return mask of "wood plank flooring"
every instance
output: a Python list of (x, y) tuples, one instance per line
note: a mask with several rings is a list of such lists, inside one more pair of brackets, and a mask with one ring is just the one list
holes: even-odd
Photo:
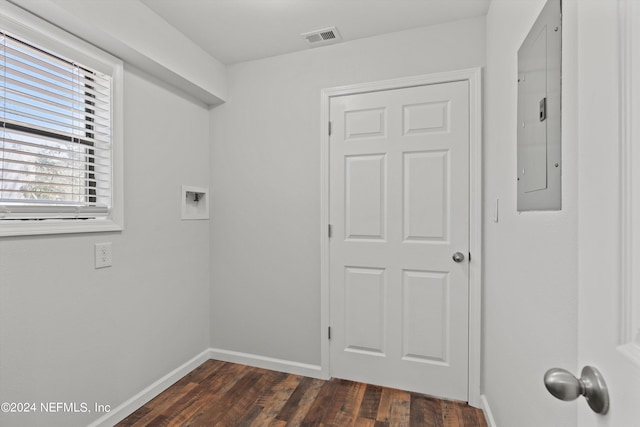
[(481, 410), (473, 408), (463, 403), (435, 399), (424, 395), (388, 388), (337, 379), (327, 381), (224, 362), (209, 360), (197, 368), (118, 424), (117, 427), (143, 427), (254, 426), (258, 427), (325, 426), (383, 427), (388, 426), (461, 427), (487, 427)]

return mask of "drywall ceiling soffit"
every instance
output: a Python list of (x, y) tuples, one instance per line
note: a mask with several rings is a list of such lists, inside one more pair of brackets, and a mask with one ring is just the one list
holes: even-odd
[[(12, 3), (91, 43), (160, 79), (178, 88), (209, 105), (217, 105), (226, 99), (226, 66), (216, 59), (138, 0), (8, 0)], [(6, 4), (5, 0), (0, 0), (0, 8)]]
[(308, 45), (299, 34), (337, 25), (345, 41), (485, 15), (491, 0), (179, 0), (139, 0), (225, 65), (309, 49)]

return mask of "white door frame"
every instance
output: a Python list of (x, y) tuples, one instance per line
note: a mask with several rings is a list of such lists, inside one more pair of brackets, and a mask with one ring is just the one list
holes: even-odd
[(472, 68), (463, 70), (403, 78), (324, 89), (321, 92), (321, 209), (320, 213), (321, 271), (321, 374), (325, 379), (330, 377), (330, 359), (328, 333), (330, 316), (329, 273), (329, 239), (328, 235), (329, 217), (329, 136), (328, 130), (330, 101), (331, 97), (371, 92), (458, 81), (469, 81), (469, 122), (470, 126), (469, 153), (470, 180), (469, 185), (469, 245), (471, 256), (469, 267), (469, 375), (468, 395), (470, 405), (480, 408), (481, 346), (481, 310), (482, 246), (481, 242), (482, 220), (482, 127), (481, 68)]
[(640, 198), (636, 195), (640, 187), (640, 176), (637, 172), (637, 167), (640, 163), (640, 154), (634, 146), (640, 132), (640, 126), (635, 118), (640, 106), (640, 90), (634, 81), (640, 81), (635, 74), (640, 67), (640, 54), (637, 53), (638, 45), (634, 43), (636, 39), (640, 22), (640, 11), (631, 0), (618, 0), (619, 41), (621, 45), (620, 66), (620, 148), (621, 200), (620, 255), (621, 269), (620, 310), (620, 345), (617, 349), (639, 367), (640, 364), (640, 270), (636, 261), (639, 254), (640, 242), (640, 229), (637, 225), (638, 212), (640, 212)]

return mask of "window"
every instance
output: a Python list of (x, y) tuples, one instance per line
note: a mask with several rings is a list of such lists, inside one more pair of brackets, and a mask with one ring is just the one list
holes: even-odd
[[(122, 211), (119, 182), (121, 144), (118, 115), (114, 113), (122, 66), (121, 62), (73, 37), (36, 19), (20, 11), (18, 16), (0, 16), (0, 235), (37, 234), (116, 230), (121, 229)], [(24, 20), (31, 21), (25, 30)]]

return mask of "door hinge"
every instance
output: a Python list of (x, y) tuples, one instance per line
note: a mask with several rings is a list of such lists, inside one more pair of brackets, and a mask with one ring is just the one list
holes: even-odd
[(328, 123), (328, 135), (331, 136), (332, 132), (332, 124), (330, 120)]
[(328, 224), (328, 237), (331, 238), (332, 236), (332, 225), (330, 224)]
[(469, 262), (471, 262), (471, 254), (469, 251), (468, 258)]
[(330, 341), (331, 337), (331, 328), (329, 325), (328, 330), (328, 338)]

